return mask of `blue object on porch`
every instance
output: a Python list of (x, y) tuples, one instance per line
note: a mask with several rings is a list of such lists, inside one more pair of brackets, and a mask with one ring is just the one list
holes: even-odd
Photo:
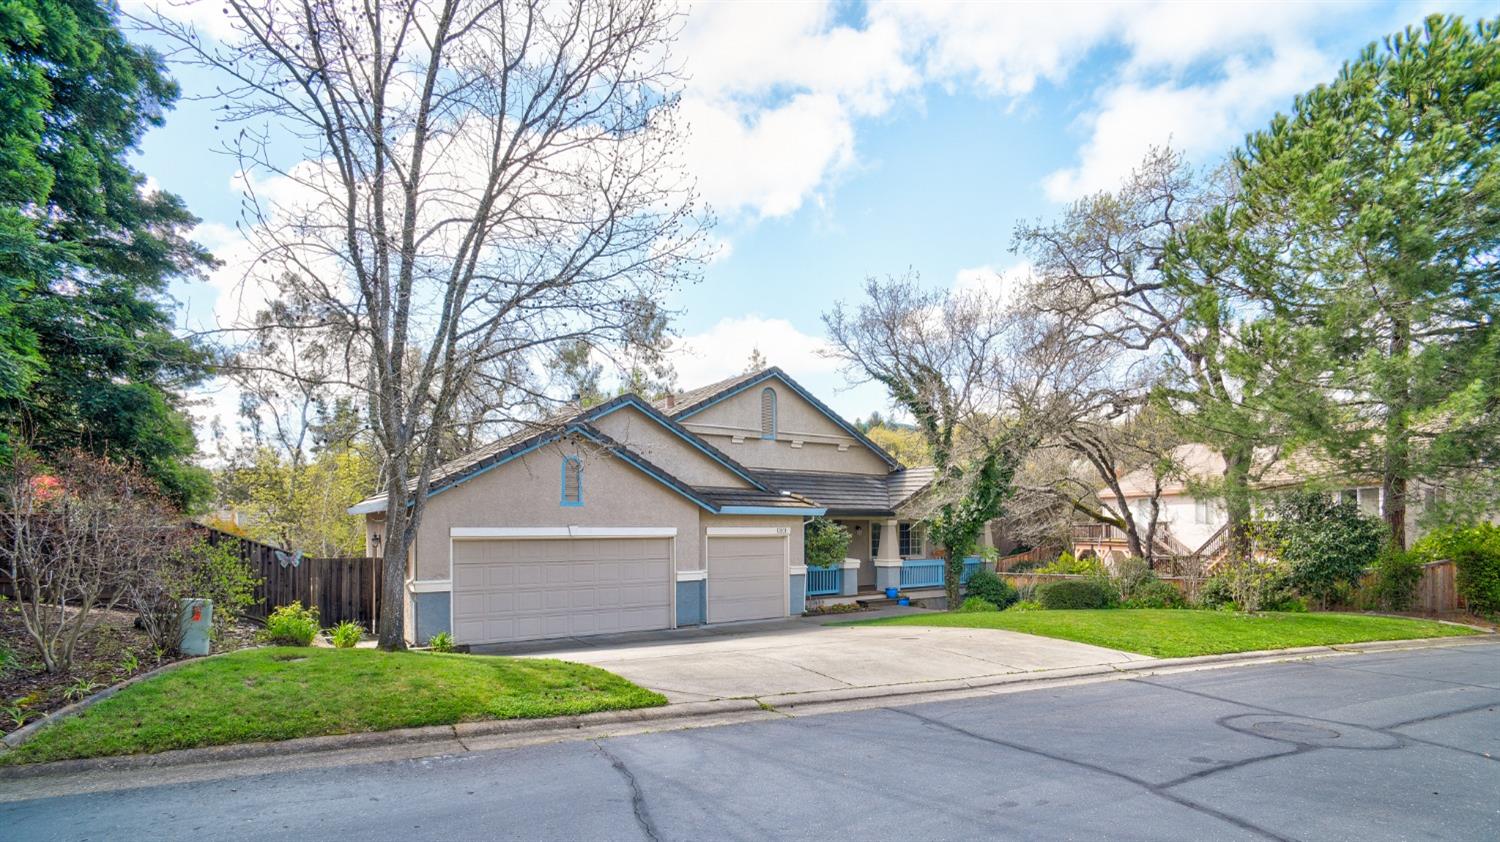
[(907, 597), (901, 597), (898, 601), (898, 605), (903, 606), (910, 606), (910, 599)]
[(905, 559), (902, 563), (900, 585), (902, 589), (941, 587), (944, 583), (944, 577), (943, 573), (944, 563), (942, 559)]
[(885, 592), (887, 599), (896, 599), (899, 594), (899, 588), (886, 588)]
[(811, 565), (807, 566), (807, 580), (806, 593), (810, 596), (835, 595), (840, 593), (842, 577), (842, 568), (838, 566), (821, 567)]

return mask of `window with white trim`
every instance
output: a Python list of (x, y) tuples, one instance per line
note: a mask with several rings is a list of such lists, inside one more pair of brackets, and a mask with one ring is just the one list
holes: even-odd
[(561, 506), (579, 506), (583, 505), (582, 484), (582, 466), (581, 459), (576, 456), (565, 456), (562, 461), (561, 476)]
[(776, 438), (777, 406), (777, 396), (774, 389), (767, 387), (761, 391), (761, 438), (766, 439), (772, 439)]

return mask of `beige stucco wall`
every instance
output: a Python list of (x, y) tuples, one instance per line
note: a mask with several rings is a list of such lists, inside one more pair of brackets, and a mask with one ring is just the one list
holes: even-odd
[[(795, 566), (805, 564), (804, 552), (803, 531), (804, 518), (799, 517), (714, 515), (705, 512), (700, 519), (701, 531), (698, 542), (700, 551), (706, 543), (708, 527), (729, 527), (786, 528), (790, 537), (790, 563)], [(687, 569), (682, 566), (680, 553), (679, 556), (679, 569)], [(696, 558), (701, 561), (701, 552)]]
[(670, 474), (691, 485), (748, 488), (752, 486), (743, 479), (686, 442), (635, 408), (627, 406), (616, 410), (594, 422), (595, 427)]
[[(679, 421), (735, 460), (748, 467), (811, 471), (885, 474), (891, 469), (885, 462), (792, 390), (778, 383), (767, 383), (777, 394), (777, 433), (775, 441), (761, 439), (760, 416), (762, 386), (752, 387)], [(733, 437), (743, 437), (737, 444)]]
[[(624, 462), (588, 442), (573, 437), (540, 448), (429, 499), (415, 542), (415, 578), (422, 580), (445, 580), (449, 578), (449, 539), (451, 527), (557, 527), (562, 526), (677, 527), (677, 562), (680, 569), (701, 569), (700, 507)], [(560, 506), (561, 460), (565, 454), (583, 458), (583, 506)]]

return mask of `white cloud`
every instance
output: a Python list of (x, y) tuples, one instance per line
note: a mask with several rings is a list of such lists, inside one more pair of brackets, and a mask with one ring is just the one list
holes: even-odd
[(1194, 158), (1216, 157), (1241, 139), (1247, 128), (1263, 122), (1268, 113), (1290, 100), (1293, 95), (1330, 76), (1337, 62), (1307, 45), (1286, 45), (1255, 61), (1235, 57), (1225, 61), (1221, 78), (1200, 84), (1124, 82), (1101, 93), (1097, 109), (1082, 121), (1089, 138), (1080, 146), (1078, 165), (1053, 172), (1044, 181), (1045, 192), (1055, 201), (1069, 201), (1083, 195), (1116, 187), (1152, 145), (1170, 145)]
[(1014, 296), (1031, 276), (1032, 268), (1029, 263), (1024, 262), (1001, 268), (989, 264), (961, 269), (956, 273), (952, 288), (954, 292), (974, 291), (982, 293), (991, 299), (1003, 305), (1013, 300)]
[(795, 212), (855, 160), (855, 119), (884, 113), (900, 93), (913, 89), (921, 80), (905, 60), (903, 34), (892, 22), (874, 23), (860, 30), (834, 23), (830, 3), (781, 4), (771, 8), (743, 2), (698, 5), (691, 11), (679, 48), (689, 80), (683, 98), (683, 112), (692, 130), (686, 158), (706, 201), (724, 216), (778, 217)]
[(803, 332), (786, 319), (748, 315), (722, 319), (703, 332), (683, 336), (675, 347), (672, 360), (680, 383), (689, 388), (732, 376), (744, 370), (753, 351), (757, 349), (770, 365), (779, 366), (790, 372), (813, 373), (833, 373), (839, 368), (836, 362), (820, 355), (828, 346), (825, 339)]

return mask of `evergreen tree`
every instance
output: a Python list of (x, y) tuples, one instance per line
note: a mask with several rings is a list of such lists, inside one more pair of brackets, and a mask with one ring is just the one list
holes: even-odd
[(189, 462), (198, 447), (179, 391), (201, 379), (210, 360), (202, 347), (174, 335), (167, 286), (173, 278), (203, 271), (213, 259), (185, 234), (196, 222), (176, 196), (146, 189), (144, 177), (126, 162), (147, 128), (158, 126), (179, 92), (156, 53), (131, 44), (117, 28), (115, 5), (94, 0), (13, 0), (0, 13), (0, 294), (0, 426), (44, 455), (80, 446), (137, 464), (179, 505), (199, 505), (211, 491), (209, 475)]

